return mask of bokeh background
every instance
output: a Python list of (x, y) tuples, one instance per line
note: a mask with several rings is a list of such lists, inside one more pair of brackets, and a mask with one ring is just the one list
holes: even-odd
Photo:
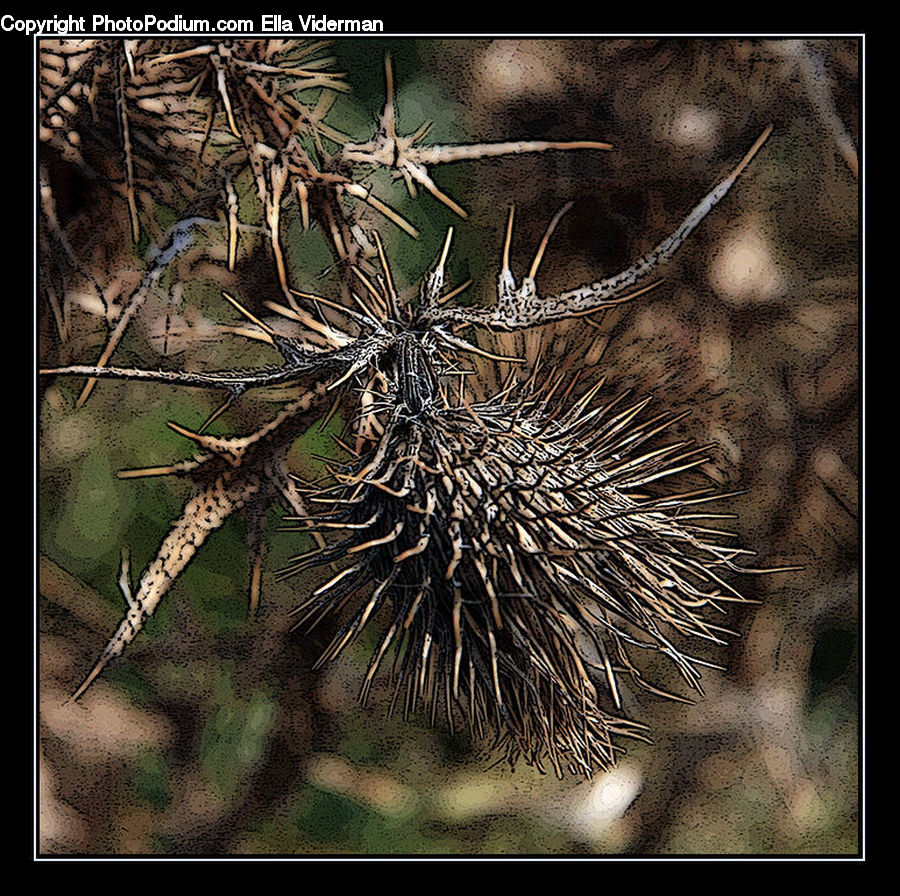
[[(117, 582), (121, 546), (129, 546), (135, 572), (151, 558), (189, 492), (179, 479), (119, 480), (116, 471), (188, 459), (192, 449), (165, 421), (197, 428), (216, 406), (216, 396), (154, 385), (101, 382), (83, 407), (74, 408), (81, 382), (41, 382), (39, 480), (39, 849), (44, 854), (677, 855), (854, 855), (859, 843), (859, 202), (859, 42), (854, 40), (666, 40), (337, 40), (331, 50), (352, 91), (338, 99), (328, 120), (364, 141), (371, 135), (384, 98), (384, 57), (393, 59), (401, 134), (433, 121), (427, 140), (440, 143), (522, 139), (606, 139), (615, 150), (547, 153), (448, 165), (434, 170), (435, 181), (470, 213), (464, 223), (427, 195), (411, 200), (400, 183), (372, 182), (422, 232), (419, 241), (384, 230), (399, 281), (411, 286), (437, 255), (447, 226), (455, 225), (452, 279), (473, 279), (475, 301), (491, 301), (508, 205), (517, 206), (513, 265), (524, 274), (549, 218), (570, 199), (575, 203), (554, 236), (538, 277), (541, 289), (555, 291), (612, 274), (670, 231), (772, 121), (774, 133), (739, 183), (667, 267), (662, 287), (585, 325), (563, 324), (544, 340), (550, 359), (600, 335), (591, 361), (607, 366), (610, 393), (653, 394), (655, 407), (692, 410), (683, 430), (714, 453), (710, 472), (733, 497), (721, 506), (757, 566), (802, 565), (800, 572), (745, 576), (737, 585), (759, 604), (735, 610), (729, 622), (741, 636), (712, 658), (728, 670), (704, 674), (705, 696), (692, 705), (644, 699), (640, 718), (651, 726), (654, 745), (630, 744), (617, 769), (585, 782), (492, 765), (483, 747), (420, 716), (388, 718), (384, 688), (361, 710), (356, 699), (371, 645), (363, 642), (327, 668), (312, 669), (329, 633), (291, 631), (288, 613), (311, 580), (275, 581), (275, 573), (297, 549), (296, 534), (278, 531), (283, 510), (270, 511), (261, 611), (248, 619), (246, 525), (236, 518), (210, 538), (138, 640), (77, 704), (65, 704), (123, 613)], [(249, 303), (278, 295), (262, 241), (232, 276), (214, 245), (187, 258), (135, 317), (116, 362), (207, 369), (269, 363), (265, 347), (222, 329), (238, 322), (218, 296), (224, 284)], [(132, 246), (126, 208), (76, 180), (57, 188), (65, 234), (104, 292), (106, 308), (87, 287), (72, 296), (67, 339), (61, 340), (50, 307), (38, 308), (41, 363), (92, 363), (145, 267), (146, 245)], [(284, 243), (295, 281), (327, 296), (330, 258), (322, 235), (287, 222)], [(246, 432), (275, 413), (276, 395), (251, 398), (216, 422), (219, 433)], [(331, 450), (327, 432), (296, 446), (298, 468), (315, 475), (313, 455)]]

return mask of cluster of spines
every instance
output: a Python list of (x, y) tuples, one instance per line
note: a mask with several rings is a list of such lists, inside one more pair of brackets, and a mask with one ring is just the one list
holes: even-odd
[[(361, 694), (365, 700), (385, 656), (394, 647), (392, 707), (402, 694), (406, 713), (423, 701), (434, 717), (442, 701), (450, 724), (458, 711), (478, 736), (493, 728), (511, 760), (518, 756), (538, 765), (546, 757), (558, 772), (565, 766), (583, 774), (612, 765), (621, 735), (642, 736), (642, 727), (621, 717), (622, 699), (617, 679), (625, 673), (640, 685), (665, 694), (644, 680), (631, 653), (649, 649), (668, 656), (692, 689), (701, 691), (698, 667), (712, 664), (686, 654), (673, 643), (678, 635), (722, 644), (728, 632), (705, 618), (722, 601), (740, 599), (715, 570), (737, 568), (734, 561), (743, 551), (716, 543), (729, 533), (698, 527), (688, 507), (711, 498), (710, 489), (659, 498), (636, 493), (651, 482), (684, 472), (704, 462), (701, 450), (679, 441), (641, 453), (639, 448), (681, 418), (667, 413), (641, 421), (646, 401), (624, 407), (621, 400), (595, 404), (596, 387), (567, 409), (547, 406), (546, 395), (526, 393), (461, 409), (442, 406), (424, 420), (396, 419), (370, 454), (334, 472), (334, 483), (308, 493), (321, 512), (304, 522), (338, 542), (294, 559), (285, 575), (325, 562), (346, 564), (295, 610), (299, 625), (311, 627), (330, 617), (342, 620), (320, 662), (333, 661), (372, 622), (381, 617), (383, 633), (366, 672)], [(583, 655), (579, 632), (596, 648), (596, 669)], [(601, 699), (595, 682), (605, 682), (607, 697)]]

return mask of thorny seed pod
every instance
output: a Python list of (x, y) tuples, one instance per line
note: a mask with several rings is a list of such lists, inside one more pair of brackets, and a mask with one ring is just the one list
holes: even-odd
[[(434, 717), (441, 707), (451, 727), (461, 716), (476, 737), (491, 734), (508, 759), (587, 776), (614, 763), (622, 737), (643, 737), (644, 726), (624, 718), (620, 679), (662, 694), (643, 674), (639, 655), (667, 657), (691, 688), (700, 691), (698, 666), (710, 665), (685, 645), (694, 639), (721, 644), (728, 631), (711, 621), (724, 602), (742, 599), (725, 579), (743, 550), (722, 544), (725, 535), (701, 524), (712, 489), (665, 490), (659, 486), (706, 461), (701, 450), (684, 441), (660, 445), (656, 438), (681, 416), (646, 411), (648, 400), (598, 399), (602, 380), (587, 388), (564, 376), (540, 380), (538, 364), (522, 379), (511, 378), (496, 394), (470, 402), (458, 380), (460, 353), (488, 354), (466, 338), (467, 328), (514, 331), (586, 315), (645, 292), (644, 281), (672, 256), (731, 186), (768, 136), (768, 128), (740, 162), (657, 247), (618, 275), (553, 296), (540, 296), (534, 278), (554, 219), (529, 273), (518, 285), (509, 268), (510, 222), (494, 306), (486, 308), (451, 306), (456, 289), (444, 294), (444, 270), (451, 237), (414, 303), (399, 301), (380, 240), (373, 236), (383, 272), (374, 279), (357, 270), (366, 292), (353, 298), (360, 311), (341, 306), (350, 326), (316, 325), (328, 350), (278, 335), (245, 311), (283, 355), (283, 365), (262, 370), (201, 373), (76, 366), (43, 373), (150, 380), (226, 390), (229, 402), (250, 388), (286, 382), (304, 382), (306, 393), (250, 438), (230, 440), (186, 432), (205, 453), (178, 470), (193, 476), (199, 489), (132, 593), (125, 561), (120, 583), (129, 610), (76, 697), (136, 636), (197, 547), (232, 511), (277, 494), (288, 502), (305, 531), (315, 533), (320, 547), (294, 559), (282, 575), (330, 563), (335, 571), (294, 610), (302, 627), (336, 616), (339, 628), (321, 661), (332, 660), (372, 622), (381, 618), (382, 631), (361, 690), (364, 700), (380, 667), (391, 660), (395, 704), (401, 697), (407, 712), (424, 703)], [(286, 480), (283, 454), (305, 425), (304, 414), (331, 393), (352, 407), (360, 452), (354, 460), (332, 464), (331, 481), (299, 488)], [(348, 156), (376, 159), (382, 147), (376, 140), (370, 147), (347, 144)], [(399, 146), (391, 117), (384, 115), (382, 141)]]
[[(345, 567), (296, 609), (305, 623), (353, 607), (321, 659), (332, 660), (378, 614), (387, 616), (386, 629), (365, 676), (363, 699), (388, 649), (397, 647), (393, 673), (395, 700), (402, 694), (408, 711), (421, 699), (434, 713), (442, 700), (451, 727), (456, 704), (477, 735), (492, 729), (512, 763), (518, 755), (537, 765), (547, 755), (555, 770), (587, 775), (614, 762), (617, 735), (640, 736), (641, 727), (603, 709), (604, 702), (621, 712), (617, 675), (625, 675), (647, 688), (632, 654), (649, 649), (669, 656), (690, 685), (699, 690), (698, 660), (685, 654), (674, 642), (694, 636), (720, 643), (725, 630), (707, 620), (707, 610), (738, 596), (719, 578), (740, 551), (718, 545), (687, 510), (708, 498), (701, 494), (646, 497), (646, 485), (698, 463), (698, 450), (679, 442), (654, 450), (641, 450), (647, 441), (676, 418), (665, 414), (639, 420), (646, 402), (591, 404), (596, 388), (568, 409), (548, 404), (552, 388), (534, 391), (524, 387), (483, 403), (458, 408), (433, 399), (414, 411), (405, 402), (393, 410), (377, 445), (355, 464), (334, 471), (335, 483), (308, 496), (322, 511), (310, 523), (340, 540), (295, 561), (288, 574), (314, 562), (345, 561)], [(601, 701), (595, 670), (609, 698)]]

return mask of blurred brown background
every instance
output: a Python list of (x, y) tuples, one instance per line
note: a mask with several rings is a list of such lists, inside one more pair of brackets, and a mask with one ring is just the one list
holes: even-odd
[[(275, 582), (273, 574), (295, 549), (271, 512), (261, 612), (247, 619), (245, 527), (234, 520), (208, 542), (138, 641), (79, 703), (63, 705), (122, 614), (116, 579), (121, 545), (130, 546), (137, 570), (151, 557), (187, 494), (180, 481), (115, 479), (116, 470), (189, 458), (191, 449), (164, 422), (196, 426), (215, 408), (215, 397), (150, 385), (101, 383), (84, 407), (72, 409), (81, 384), (54, 380), (42, 394), (40, 461), (40, 849), (47, 854), (760, 854), (853, 854), (858, 850), (859, 254), (857, 161), (859, 122), (858, 40), (634, 40), (336, 41), (333, 52), (352, 89), (328, 120), (365, 140), (383, 103), (383, 55), (393, 58), (401, 134), (432, 120), (431, 143), (582, 138), (613, 142), (613, 152), (562, 152), (456, 164), (435, 170), (435, 180), (470, 212), (464, 223), (428, 197), (408, 201), (397, 184), (395, 203), (422, 231), (420, 244), (392, 237), (408, 284), (435, 258), (448, 223), (457, 227), (452, 264), (457, 280), (473, 277), (480, 302), (493, 296), (507, 206), (517, 205), (513, 266), (524, 274), (548, 220), (569, 199), (576, 203), (554, 235), (537, 283), (551, 292), (612, 274), (663, 237), (739, 158), (770, 121), (775, 132), (742, 178), (665, 270), (664, 285), (602, 318), (609, 390), (652, 394), (658, 407), (691, 408), (684, 432), (712, 448), (723, 490), (741, 492), (721, 508), (737, 514), (732, 526), (759, 566), (803, 565), (802, 572), (746, 576), (737, 586), (761, 605), (737, 611), (728, 621), (742, 636), (715, 658), (729, 669), (704, 675), (705, 697), (693, 705), (643, 700), (640, 718), (651, 726), (654, 745), (632, 744), (617, 769), (587, 782), (542, 777), (530, 768), (491, 768), (477, 746), (419, 718), (387, 718), (384, 698), (361, 710), (355, 700), (367, 657), (365, 645), (320, 672), (311, 670), (327, 636), (289, 631), (288, 613), (305, 581)], [(256, 345), (222, 338), (214, 323), (232, 317), (196, 283), (258, 288), (247, 269), (229, 281), (214, 253), (190, 262), (166, 295), (147, 300), (117, 361), (204, 369), (260, 363)], [(96, 202), (92, 232), (89, 216), (73, 217), (67, 235), (96, 276), (113, 310), (139, 280), (143, 257), (130, 244), (125, 206)], [(87, 288), (75, 301), (68, 340), (57, 339), (49, 309), (40, 311), (42, 363), (91, 362), (106, 339), (104, 312)], [(314, 290), (328, 256), (305, 234), (287, 252)], [(277, 407), (262, 398), (223, 422), (224, 431), (247, 431)], [(587, 338), (582, 325), (567, 324), (547, 342), (560, 358)]]

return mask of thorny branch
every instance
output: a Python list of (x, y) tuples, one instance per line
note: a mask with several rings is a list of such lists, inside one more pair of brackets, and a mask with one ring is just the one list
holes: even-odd
[(134, 639), (208, 536), (222, 525), (234, 511), (267, 504), (285, 489), (284, 455), (293, 441), (308, 425), (306, 414), (324, 397), (324, 389), (319, 385), (285, 408), (272, 422), (249, 437), (234, 439), (223, 439), (191, 433), (179, 428), (179, 432), (193, 440), (204, 453), (199, 459), (171, 468), (152, 468), (146, 471), (129, 471), (127, 476), (175, 474), (190, 477), (197, 486), (195, 495), (189, 500), (142, 576), (134, 595), (128, 587), (123, 587), (128, 607), (125, 616), (98, 659), (93, 669), (70, 699), (77, 700), (111, 660), (120, 655)]
[[(504, 359), (468, 342), (459, 332), (471, 324), (493, 331), (520, 330), (578, 317), (634, 297), (727, 193), (773, 130), (769, 125), (740, 162), (657, 247), (614, 276), (552, 296), (540, 296), (534, 280), (554, 219), (527, 277), (518, 286), (509, 266), (510, 221), (494, 307), (451, 307), (444, 286), (450, 235), (416, 302), (401, 303), (379, 237), (368, 237), (342, 204), (348, 194), (413, 236), (416, 229), (357, 180), (358, 168), (379, 167), (396, 172), (414, 195), (416, 183), (461, 216), (464, 209), (435, 185), (427, 168), (448, 162), (551, 150), (610, 149), (607, 143), (534, 141), (423, 147), (427, 125), (407, 137), (398, 136), (391, 64), (386, 60), (386, 101), (375, 136), (366, 143), (353, 143), (323, 121), (329, 103), (302, 103), (299, 93), (314, 88), (336, 89), (339, 76), (320, 72), (326, 62), (261, 41), (177, 48), (132, 41), (119, 53), (95, 46), (94, 82), (109, 75), (125, 161), (125, 194), (136, 240), (141, 128), (156, 138), (173, 130), (169, 100), (184, 100), (184, 83), (212, 89), (206, 101), (182, 115), (206, 124), (185, 143), (206, 172), (203, 190), (214, 184), (227, 226), (228, 268), (234, 268), (239, 226), (234, 184), (244, 167), (253, 177), (276, 272), (290, 308), (269, 305), (304, 326), (303, 338), (282, 337), (227, 295), (282, 356), (282, 364), (253, 370), (184, 371), (109, 366), (125, 329), (201, 224), (220, 223), (195, 215), (172, 227), (117, 323), (97, 364), (43, 369), (41, 374), (88, 377), (82, 402), (96, 379), (112, 378), (224, 390), (227, 401), (196, 434), (176, 427), (204, 453), (194, 461), (122, 474), (187, 476), (196, 489), (132, 593), (125, 561), (119, 584), (128, 604), (124, 618), (72, 700), (80, 697), (106, 666), (132, 642), (205, 539), (235, 511), (247, 510), (257, 522), (266, 503), (279, 497), (318, 539), (318, 551), (293, 563), (289, 571), (349, 557), (352, 561), (297, 609), (313, 620), (346, 607), (359, 591), (374, 587), (363, 609), (343, 625), (325, 656), (336, 657), (381, 605), (390, 604), (395, 617), (369, 669), (364, 694), (388, 646), (406, 637), (394, 699), (405, 686), (407, 709), (420, 698), (435, 707), (442, 675), (449, 724), (452, 703), (468, 705), (469, 726), (476, 735), (492, 725), (512, 762), (519, 754), (537, 766), (546, 752), (559, 774), (564, 764), (580, 775), (615, 762), (614, 734), (641, 737), (641, 726), (602, 711), (572, 632), (579, 627), (593, 640), (615, 707), (620, 708), (617, 674), (651, 690), (629, 655), (628, 646), (665, 653), (693, 689), (700, 690), (698, 667), (708, 663), (676, 648), (663, 629), (720, 643), (724, 631), (701, 617), (699, 609), (741, 597), (719, 577), (743, 552), (708, 540), (726, 534), (677, 518), (698, 493), (666, 499), (637, 498), (648, 483), (699, 466), (701, 450), (679, 443), (638, 455), (635, 448), (679, 418), (670, 415), (633, 425), (644, 404), (615, 413), (616, 401), (590, 409), (595, 388), (568, 410), (550, 403), (561, 382), (541, 388), (511, 382), (485, 403), (449, 402), (446, 381), (460, 375), (459, 352)], [(297, 305), (282, 247), (282, 205), (296, 201), (304, 227), (318, 221), (346, 275), (342, 303), (313, 296), (319, 319)], [(331, 395), (351, 408), (359, 461), (332, 467), (333, 487), (301, 490), (286, 471), (285, 452)], [(249, 389), (298, 382), (304, 391), (267, 425), (243, 438), (221, 439), (202, 432), (223, 409)], [(46, 109), (56, 115), (67, 91), (46, 94)], [(348, 327), (321, 316), (321, 305), (338, 309)], [(332, 527), (350, 533), (329, 548), (323, 535)], [(215, 165), (203, 160), (213, 143), (222, 149)], [(258, 567), (254, 563), (251, 608), (259, 595)], [(301, 135), (314, 141), (318, 160), (303, 146)], [(93, 82), (88, 102), (99, 103)]]
[(433, 324), (452, 323), (470, 323), (496, 330), (515, 330), (546, 324), (588, 314), (613, 303), (631, 298), (626, 294), (652, 274), (666, 261), (672, 257), (716, 204), (722, 200), (773, 130), (770, 124), (735, 169), (703, 198), (677, 228), (648, 253), (642, 256), (627, 268), (611, 277), (552, 296), (542, 296), (537, 293), (532, 275), (524, 278), (521, 286), (517, 287), (505, 256), (499, 279), (497, 305), (487, 309), (456, 308), (436, 309), (425, 314)]
[(404, 180), (411, 196), (417, 195), (414, 184), (418, 184), (461, 217), (467, 217), (465, 210), (436, 186), (428, 171), (429, 166), (468, 160), (555, 150), (589, 149), (610, 150), (612, 144), (595, 141), (518, 141), (488, 144), (416, 146), (430, 130), (431, 124), (427, 122), (412, 134), (402, 137), (397, 132), (392, 68), (389, 55), (386, 59), (386, 99), (378, 130), (371, 140), (364, 144), (345, 143), (341, 155), (347, 163), (394, 169)]
[[(497, 305), (487, 309), (467, 307), (441, 308), (446, 252), (430, 277), (423, 311), (411, 318), (412, 326), (432, 326), (449, 342), (453, 338), (443, 327), (455, 324), (471, 324), (502, 331), (530, 328), (589, 314), (611, 304), (633, 298), (628, 293), (672, 257), (716, 204), (721, 201), (772, 132), (771, 124), (760, 136), (736, 168), (701, 200), (678, 227), (654, 248), (623, 271), (603, 280), (552, 296), (540, 296), (536, 291), (534, 278), (529, 274), (518, 288), (508, 264), (508, 244), (499, 278)], [(51, 374), (155, 381), (187, 386), (222, 387), (239, 394), (248, 389), (292, 381), (310, 373), (335, 367), (343, 367), (344, 373), (361, 369), (391, 344), (390, 335), (371, 317), (366, 321), (377, 329), (374, 335), (329, 352), (308, 352), (292, 340), (281, 338), (276, 343), (286, 362), (283, 366), (261, 371), (223, 371), (211, 373), (113, 368), (101, 366), (112, 351), (108, 346), (98, 366), (79, 365), (40, 371), (45, 375)], [(122, 317), (129, 319), (140, 301), (168, 264), (184, 247), (188, 231), (197, 221), (186, 221), (173, 228), (169, 247), (159, 255)]]

